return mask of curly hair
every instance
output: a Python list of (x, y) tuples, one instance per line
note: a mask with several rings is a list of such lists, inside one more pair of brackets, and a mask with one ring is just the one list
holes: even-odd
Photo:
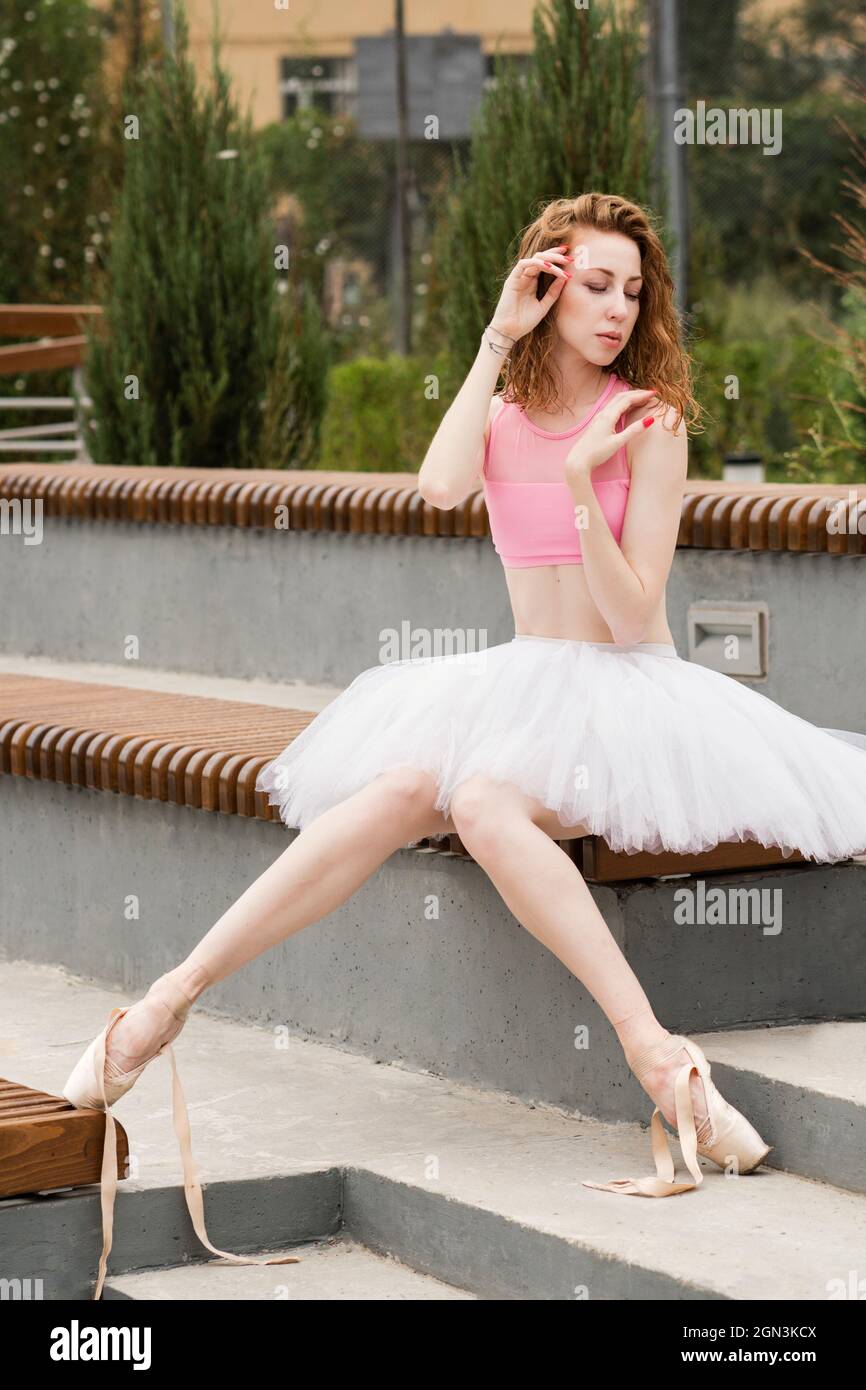
[[(663, 246), (647, 212), (638, 205), (618, 196), (589, 192), (573, 198), (557, 198), (546, 204), (537, 218), (523, 230), (518, 258), (526, 258), (570, 240), (578, 229), (621, 233), (634, 241), (640, 251), (643, 282), (639, 301), (640, 311), (630, 338), (611, 364), (611, 369), (631, 384), (653, 390), (661, 401), (677, 410), (675, 430), (687, 413), (690, 427), (699, 422), (704, 409), (694, 397), (690, 357), (681, 344), (679, 325), (673, 298), (674, 287)], [(556, 304), (533, 329), (515, 343), (504, 366), (505, 380), (502, 398), (529, 408), (548, 409), (559, 404), (558, 372), (554, 358)], [(542, 299), (554, 277), (543, 272), (538, 278), (537, 297)]]

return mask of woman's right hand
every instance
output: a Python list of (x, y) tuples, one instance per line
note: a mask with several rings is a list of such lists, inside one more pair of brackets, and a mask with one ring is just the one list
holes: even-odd
[(639, 408), (647, 411), (661, 402), (651, 388), (635, 388), (619, 393), (598, 411), (580, 435), (566, 456), (564, 469), (566, 481), (583, 473), (589, 474), (621, 447), (640, 435), (643, 430), (654, 423), (654, 415), (644, 415), (617, 432), (616, 426), (621, 416), (627, 411)]
[[(489, 326), (515, 340), (530, 332), (547, 313), (559, 297), (571, 274), (566, 267), (573, 259), (565, 245), (551, 250), (537, 252), (533, 257), (520, 259), (513, 268), (505, 282), (498, 304)], [(543, 273), (554, 277), (546, 294), (541, 299), (537, 297), (538, 278)]]

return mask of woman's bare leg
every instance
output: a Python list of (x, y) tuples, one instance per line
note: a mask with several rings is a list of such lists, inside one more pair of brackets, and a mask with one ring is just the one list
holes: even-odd
[[(539, 801), (526, 795), (511, 784), (476, 776), (456, 788), (449, 810), (461, 842), (486, 873), (517, 920), (561, 960), (586, 987), (614, 1027), (628, 1061), (642, 1049), (665, 1038), (668, 1032), (656, 1017), (641, 984), (612, 935), (575, 863), (555, 841), (556, 820)], [(648, 1076), (642, 1084), (670, 1123), (675, 1124), (673, 1080), (678, 1068), (691, 1059), (683, 1052)], [(707, 1116), (702, 1082), (693, 1075), (691, 1085), (696, 1122)]]
[[(437, 787), (427, 772), (402, 766), (375, 777), (365, 788), (315, 818), (223, 914), (181, 964), (167, 974), (193, 1003), (207, 987), (218, 982), (282, 940), (328, 915), (347, 899), (399, 848), (428, 834), (453, 831), (453, 823), (433, 808)], [(159, 998), (159, 980), (144, 999), (138, 1003), (117, 1023), (108, 1038), (108, 1055), (125, 1071), (130, 1069), (179, 1032), (183, 1024)]]

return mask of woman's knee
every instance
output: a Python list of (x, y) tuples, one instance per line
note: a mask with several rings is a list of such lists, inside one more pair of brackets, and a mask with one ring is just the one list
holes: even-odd
[(491, 841), (501, 832), (504, 808), (508, 800), (508, 792), (501, 782), (479, 774), (458, 785), (451, 797), (450, 814), (460, 838), (468, 847), (478, 848)]
[(401, 815), (432, 815), (438, 790), (435, 778), (425, 770), (408, 765), (402, 765), (384, 771), (374, 778), (372, 784), (380, 790), (388, 805)]

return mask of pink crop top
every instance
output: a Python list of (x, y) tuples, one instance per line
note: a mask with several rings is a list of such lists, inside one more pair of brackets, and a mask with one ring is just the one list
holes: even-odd
[[(563, 475), (564, 463), (577, 435), (613, 395), (632, 388), (613, 372), (603, 393), (579, 424), (564, 432), (549, 432), (531, 423), (520, 406), (513, 402), (501, 404), (491, 423), (482, 471), (483, 487), (494, 546), (505, 568), (519, 568), (553, 564), (582, 564), (580, 533), (575, 526), (574, 500)], [(616, 542), (620, 542), (631, 481), (624, 445), (592, 473), (592, 485)], [(618, 433), (624, 424), (622, 416), (615, 427)]]

